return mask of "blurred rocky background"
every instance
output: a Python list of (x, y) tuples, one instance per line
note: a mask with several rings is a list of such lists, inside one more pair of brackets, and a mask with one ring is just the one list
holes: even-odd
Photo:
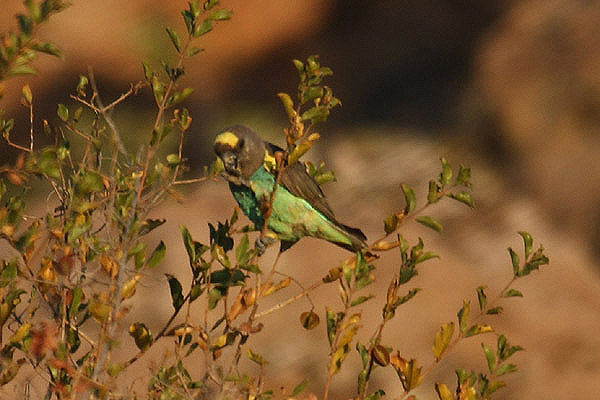
[[(415, 284), (425, 290), (402, 309), (388, 329), (385, 344), (429, 364), (432, 340), (441, 323), (453, 320), (465, 296), (473, 297), (475, 286), (489, 282), (490, 295), (498, 291), (512, 275), (506, 246), (520, 247), (517, 231), (525, 229), (544, 244), (551, 259), (550, 267), (518, 284), (526, 298), (508, 301), (497, 329), (528, 350), (514, 357), (521, 371), (507, 378), (509, 388), (498, 394), (500, 399), (583, 399), (599, 397), (600, 369), (600, 273), (597, 259), (600, 247), (600, 0), (504, 0), (479, 2), (434, 0), (382, 1), (305, 0), (301, 2), (224, 0), (221, 4), (234, 10), (234, 20), (220, 25), (199, 44), (206, 50), (187, 63), (185, 85), (197, 88), (188, 105), (195, 121), (184, 152), (193, 167), (190, 178), (214, 158), (211, 147), (215, 132), (228, 125), (242, 122), (260, 131), (266, 139), (280, 143), (286, 118), (275, 94), (280, 91), (294, 92), (297, 79), (290, 59), (316, 54), (336, 73), (328, 83), (344, 104), (321, 130), (324, 138), (312, 153), (313, 160), (323, 159), (337, 172), (338, 182), (324, 188), (340, 220), (361, 227), (372, 240), (382, 234), (382, 219), (403, 205), (399, 182), (407, 182), (424, 192), (427, 181), (439, 171), (439, 156), (474, 167), (476, 211), (452, 205), (433, 210), (447, 226), (443, 236), (432, 235), (410, 224), (402, 232), (409, 239), (424, 235), (427, 246), (441, 254), (441, 260), (424, 265)], [(68, 102), (80, 75), (92, 68), (104, 98), (114, 98), (143, 77), (141, 59), (157, 64), (172, 52), (164, 27), (183, 28), (179, 12), (186, 2), (150, 0), (74, 0), (72, 7), (52, 19), (40, 35), (60, 45), (65, 59), (39, 58), (40, 77), (11, 80), (1, 108), (18, 121), (13, 135), (27, 140), (29, 129), (27, 111), (17, 103), (22, 85), (28, 81), (34, 91), (37, 127), (43, 118), (55, 119), (56, 102)], [(313, 332), (302, 331), (296, 315), (310, 307), (305, 302), (264, 320), (268, 327), (254, 348), (269, 359), (273, 384), (296, 385), (304, 376), (312, 379), (307, 389), (320, 395), (326, 374), (326, 340), (323, 325)], [(158, 235), (172, 237), (167, 244), (170, 254), (162, 269), (186, 273), (183, 248), (178, 237), (179, 223), (185, 223), (200, 240), (207, 240), (206, 223), (229, 217), (234, 203), (224, 183), (204, 183), (188, 190), (184, 204), (168, 203), (159, 214), (172, 217)], [(308, 238), (283, 256), (281, 268), (309, 286), (345, 255), (344, 251)], [(464, 342), (425, 382), (417, 394), (421, 399), (434, 399), (433, 382), (454, 383), (454, 367), (484, 368), (479, 337)], [(128, 145), (135, 147), (144, 127), (152, 124), (153, 103), (147, 92), (117, 109), (114, 118), (125, 127)], [(165, 319), (171, 306), (166, 289), (163, 303), (157, 301), (156, 288), (148, 287), (148, 318)], [(344, 372), (334, 379), (334, 399), (352, 396), (357, 377)], [(2, 31), (15, 24), (14, 16), (22, 7), (20, 0), (0, 0)], [(382, 386), (391, 398), (402, 393), (394, 371), (386, 371), (371, 387)], [(337, 289), (330, 287), (315, 293), (316, 304), (334, 303)], [(385, 255), (377, 270), (384, 276), (395, 267), (394, 255)], [(374, 299), (375, 312), (365, 315), (365, 326), (378, 320), (380, 305)], [(0, 159), (10, 160), (16, 156), (8, 146), (0, 146)], [(385, 278), (370, 290), (385, 294)], [(18, 388), (5, 388), (0, 397), (23, 392)]]

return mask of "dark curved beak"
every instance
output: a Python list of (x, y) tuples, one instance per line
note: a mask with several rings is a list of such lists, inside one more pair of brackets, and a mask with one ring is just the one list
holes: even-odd
[(227, 152), (220, 155), (220, 156), (222, 160), (226, 171), (231, 174), (234, 175), (240, 175), (240, 173), (236, 155), (230, 152)]

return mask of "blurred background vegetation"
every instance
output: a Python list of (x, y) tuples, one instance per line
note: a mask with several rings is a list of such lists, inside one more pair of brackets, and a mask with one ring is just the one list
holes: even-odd
[[(341, 220), (362, 227), (369, 237), (377, 237), (381, 230), (381, 220), (401, 204), (400, 181), (423, 188), (437, 170), (440, 155), (473, 166), (477, 210), (473, 214), (454, 206), (440, 212), (448, 225), (444, 237), (426, 236), (443, 259), (421, 274), (427, 292), (405, 310), (395, 343), (405, 343), (407, 353), (427, 354), (439, 322), (453, 319), (455, 310), (476, 285), (511, 274), (506, 245), (518, 246), (517, 230), (526, 229), (546, 245), (553, 265), (524, 289), (526, 303), (507, 310), (502, 325), (510, 338), (528, 350), (519, 362), (521, 372), (512, 377), (504, 398), (589, 398), (600, 378), (600, 300), (600, 283), (597, 258), (600, 254), (600, 42), (600, 2), (580, 0), (507, 0), (488, 2), (429, 0), (422, 1), (305, 0), (301, 2), (223, 0), (221, 5), (234, 10), (234, 19), (203, 39), (204, 53), (188, 61), (184, 85), (196, 88), (188, 103), (194, 119), (184, 152), (192, 167), (191, 178), (214, 158), (211, 144), (218, 129), (237, 123), (249, 124), (269, 140), (282, 145), (286, 116), (275, 93), (294, 90), (297, 75), (290, 60), (316, 54), (336, 73), (329, 82), (343, 105), (323, 128), (324, 137), (310, 157), (324, 160), (337, 172), (338, 182), (325, 188)], [(29, 133), (28, 110), (19, 105), (21, 87), (28, 81), (35, 95), (36, 129), (43, 118), (55, 119), (57, 102), (67, 103), (79, 76), (92, 68), (104, 98), (114, 98), (143, 77), (142, 59), (156, 64), (173, 50), (164, 30), (165, 26), (182, 28), (179, 13), (185, 2), (93, 0), (77, 1), (44, 27), (40, 35), (62, 47), (64, 60), (42, 56), (36, 64), (41, 77), (10, 80), (1, 108), (18, 123), (11, 140), (27, 142)], [(229, 216), (234, 203), (223, 183), (191, 187), (183, 205), (167, 204), (164, 213), (169, 219), (171, 232), (177, 232), (179, 223), (197, 224), (195, 236), (207, 235), (206, 223)], [(263, 339), (277, 348), (266, 355), (275, 371), (299, 364), (305, 369), (280, 374), (294, 384), (307, 374), (319, 388), (326, 368), (322, 358), (294, 359), (294, 347), (324, 343), (317, 333), (300, 332), (299, 324), (278, 339)], [(120, 107), (114, 115), (128, 146), (135, 146), (139, 131), (150, 132), (154, 107), (148, 90)], [(340, 258), (335, 248), (307, 239), (309, 245), (330, 255), (311, 272), (301, 244), (286, 261), (290, 271), (299, 264), (308, 278), (321, 275)], [(15, 26), (14, 14), (22, 10), (21, 0), (2, 0), (1, 28)], [(162, 268), (173, 268), (186, 254), (174, 233), (170, 253)], [(434, 380), (453, 381), (451, 365), (435, 374)], [(10, 161), (18, 154), (8, 146), (1, 146), (0, 159)], [(469, 350), (461, 348), (455, 360), (470, 360)], [(416, 393), (433, 399), (433, 391)], [(336, 395), (347, 395), (341, 384)], [(167, 292), (164, 309), (170, 307)], [(353, 383), (353, 374), (343, 378)], [(411, 227), (413, 235), (423, 233)]]

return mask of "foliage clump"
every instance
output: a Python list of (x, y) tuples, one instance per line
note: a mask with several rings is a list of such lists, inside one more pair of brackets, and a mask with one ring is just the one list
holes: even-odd
[[(217, 22), (230, 19), (233, 12), (219, 7), (217, 1), (192, 0), (182, 13), (186, 30), (183, 38), (172, 28), (165, 29), (176, 53), (175, 61), (163, 62), (161, 70), (143, 62), (143, 78), (110, 103), (103, 104), (92, 74), (79, 76), (71, 106), (57, 104), (58, 124), (43, 123), (43, 128), (54, 144), (40, 148), (35, 147), (33, 127), (28, 146), (15, 143), (9, 136), (15, 121), (0, 119), (0, 127), (7, 144), (22, 151), (15, 164), (0, 167), (0, 239), (11, 248), (0, 259), (0, 386), (20, 378), (22, 365), (28, 364), (36, 373), (31, 379), (46, 383), (48, 398), (68, 399), (86, 394), (94, 398), (132, 398), (136, 395), (125, 390), (132, 382), (115, 386), (115, 381), (161, 339), (171, 338), (174, 352), (147, 379), (147, 396), (163, 399), (222, 398), (293, 398), (305, 391), (306, 380), (277, 396), (263, 384), (269, 361), (249, 345), (254, 334), (268, 331), (261, 318), (305, 297), (312, 306), (298, 317), (304, 329), (318, 328), (323, 317), (328, 343), (328, 363), (322, 370), (326, 382), (322, 397), (327, 400), (333, 380), (350, 354), (357, 354), (362, 363), (357, 375), (356, 398), (379, 399), (386, 393), (368, 386), (378, 368), (393, 368), (406, 398), (462, 339), (487, 334), (496, 336), (493, 344), (481, 343), (489, 371), (479, 372), (456, 368), (457, 384), (455, 390), (440, 382), (434, 385), (440, 399), (488, 399), (505, 384), (501, 377), (518, 370), (511, 357), (523, 348), (510, 344), (505, 335), (496, 333), (485, 317), (502, 314), (504, 299), (524, 296), (512, 284), (549, 262), (541, 245), (535, 250), (532, 235), (519, 231), (524, 243), (523, 254), (509, 248), (512, 276), (504, 288), (489, 300), (485, 285), (476, 288), (477, 310), (471, 314), (471, 301), (465, 299), (455, 321), (443, 323), (438, 333), (432, 334), (433, 354), (425, 363), (400, 352), (384, 338), (386, 323), (395, 317), (398, 308), (418, 295), (422, 288), (409, 286), (423, 262), (440, 256), (426, 249), (422, 238), (406, 238), (399, 232), (404, 224), (414, 221), (441, 234), (444, 226), (430, 211), (433, 205), (447, 198), (473, 208), (471, 170), (464, 166), (454, 168), (442, 157), (440, 174), (429, 182), (429, 189), (421, 202), (412, 188), (403, 184), (404, 206), (383, 220), (382, 237), (330, 269), (321, 279), (297, 293), (290, 287), (296, 278), (276, 272), (278, 258), (269, 270), (258, 251), (249, 244), (254, 227), (242, 224), (236, 209), (228, 220), (209, 224), (210, 234), (205, 242), (197, 241), (185, 225), (180, 229), (189, 264), (190, 284), (184, 287), (178, 277), (167, 273), (164, 288), (172, 298), (172, 315), (154, 333), (143, 320), (124, 327), (121, 320), (148, 305), (136, 301), (136, 288), (146, 277), (146, 272), (162, 264), (167, 250), (164, 240), (148, 249), (147, 235), (161, 227), (167, 220), (148, 216), (166, 196), (182, 198), (175, 188), (181, 184), (218, 178), (222, 165), (212, 164), (201, 178), (181, 180), (186, 165), (181, 152), (193, 118), (182, 104), (194, 89), (179, 87), (185, 60), (201, 52), (194, 42), (212, 30)], [(287, 146), (277, 165), (279, 170), (298, 161), (321, 136), (313, 130), (341, 103), (323, 81), (334, 72), (312, 55), (305, 61), (293, 60), (300, 79), (296, 95), (278, 94), (290, 122), (284, 131)], [(0, 82), (17, 75), (36, 73), (31, 64), (38, 52), (61, 56), (57, 46), (35, 39), (36, 27), (67, 6), (63, 1), (25, 1), (28, 14), (18, 15), (19, 32), (4, 34), (0, 49)], [(124, 147), (118, 125), (111, 119), (111, 111), (132, 96), (149, 88), (156, 102), (156, 118), (143, 146), (133, 151)], [(56, 207), (45, 215), (31, 216), (26, 213), (30, 189), (44, 182), (50, 185)], [(315, 307), (309, 295), (326, 284), (339, 292), (340, 304)], [(378, 301), (382, 319), (376, 327), (362, 326), (361, 307)], [(335, 180), (335, 174), (323, 165), (306, 164), (308, 172), (321, 184)], [(260, 305), (263, 299), (280, 290), (290, 294), (288, 299), (266, 310)], [(158, 155), (166, 137), (179, 135), (178, 150), (163, 157)], [(387, 275), (376, 270), (377, 259), (384, 256), (395, 259), (397, 267)], [(22, 104), (29, 109), (33, 125), (35, 96), (27, 84), (22, 91)], [(376, 278), (389, 280), (387, 293), (378, 295), (366, 292)], [(122, 360), (117, 351), (131, 341), (139, 350), (132, 358)], [(205, 361), (203, 367), (189, 364), (189, 355), (201, 351)], [(240, 371), (240, 359), (247, 358), (259, 368), (251, 371)], [(355, 339), (361, 328), (373, 332), (365, 343)]]

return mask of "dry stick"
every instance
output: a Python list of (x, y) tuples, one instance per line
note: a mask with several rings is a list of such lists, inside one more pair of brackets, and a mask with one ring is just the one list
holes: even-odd
[[(100, 109), (100, 113), (113, 132), (113, 139), (119, 150), (122, 154), (126, 156), (127, 152), (122, 142), (121, 137), (117, 128), (114, 122), (111, 117), (107, 114), (107, 110), (109, 110), (115, 106), (129, 96), (122, 95), (122, 96), (105, 108), (100, 97), (96, 82), (92, 68), (88, 67), (89, 82), (92, 88), (94, 94), (93, 99), (95, 99)], [(130, 94), (134, 93), (132, 89), (130, 89)]]
[(315, 283), (305, 290), (297, 295), (287, 300), (280, 303), (265, 311), (255, 314), (255, 319), (261, 318), (286, 306), (300, 299), (305, 296), (310, 295), (308, 294), (325, 283), (321, 280)]

